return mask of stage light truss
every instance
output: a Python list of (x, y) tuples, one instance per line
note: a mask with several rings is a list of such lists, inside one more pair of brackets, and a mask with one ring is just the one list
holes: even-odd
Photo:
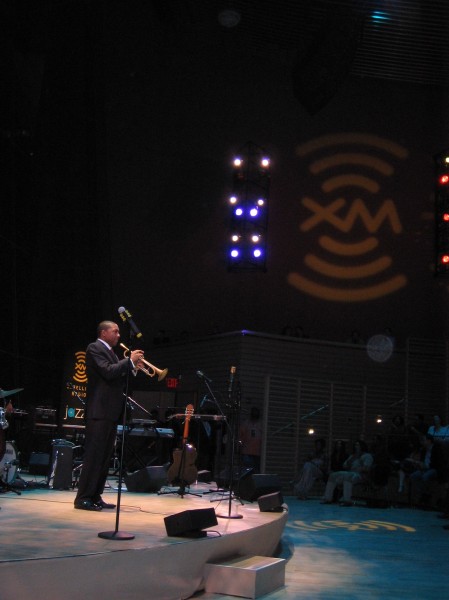
[(267, 251), (268, 206), (270, 180), (270, 157), (264, 149), (248, 141), (240, 150), (233, 159), (233, 181), (232, 190), (228, 200), (230, 220), (227, 248), (229, 271), (266, 271)]
[(449, 149), (434, 155), (435, 169), (435, 274), (438, 276), (449, 276)]

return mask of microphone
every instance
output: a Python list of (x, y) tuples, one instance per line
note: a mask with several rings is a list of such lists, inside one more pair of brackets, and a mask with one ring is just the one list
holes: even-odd
[(131, 313), (126, 309), (123, 306), (118, 308), (118, 314), (119, 312), (121, 318), (124, 323), (127, 322), (132, 331), (137, 338), (141, 338), (143, 334), (141, 332), (133, 320)]
[(233, 387), (234, 377), (236, 371), (236, 367), (235, 366), (231, 366), (230, 371), (229, 383), (228, 388), (228, 396), (231, 397), (233, 391)]
[(208, 383), (210, 383), (213, 381), (205, 375), (202, 371), (198, 370), (196, 373), (197, 376), (201, 379), (202, 379)]
[(200, 409), (204, 407), (205, 404), (209, 402), (209, 397), (208, 399), (207, 393), (202, 399), (199, 405), (199, 407)]

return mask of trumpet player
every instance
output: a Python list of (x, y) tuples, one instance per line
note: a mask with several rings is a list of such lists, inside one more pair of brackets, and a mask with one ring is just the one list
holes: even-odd
[(120, 333), (118, 325), (111, 321), (102, 321), (97, 328), (97, 340), (88, 345), (86, 352), (86, 364), (88, 381), (85, 413), (86, 419), (84, 459), (74, 505), (76, 509), (95, 511), (116, 508), (115, 504), (105, 502), (102, 497), (108, 474), (110, 462), (113, 452), (117, 426), (124, 408), (123, 395), (125, 380), (129, 369), (136, 370), (140, 365), (144, 354), (142, 350), (132, 350), (130, 356), (120, 360), (112, 349), (119, 343)]

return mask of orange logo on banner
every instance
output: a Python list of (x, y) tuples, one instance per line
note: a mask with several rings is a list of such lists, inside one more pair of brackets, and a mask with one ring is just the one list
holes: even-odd
[[(394, 272), (393, 258), (382, 251), (377, 233), (381, 227), (388, 227), (394, 236), (400, 235), (403, 229), (394, 201), (383, 196), (379, 199), (385, 179), (393, 175), (394, 167), (390, 160), (405, 160), (408, 155), (407, 149), (393, 142), (373, 135), (363, 134), (335, 134), (318, 138), (298, 147), (296, 152), (301, 158), (323, 152), (327, 154), (312, 161), (308, 169), (313, 175), (321, 178), (322, 197), (318, 200), (307, 196), (302, 197), (301, 204), (308, 211), (308, 215), (298, 227), (302, 233), (312, 232), (315, 237), (306, 244), (309, 249), (315, 242), (318, 246), (317, 250), (305, 254), (303, 262), (309, 274), (295, 272), (288, 274), (288, 282), (295, 288), (312, 296), (331, 301), (351, 302), (372, 300), (396, 292), (407, 284), (406, 275)], [(338, 148), (333, 154), (327, 153), (332, 146)], [(368, 147), (367, 151), (359, 151), (360, 146)], [(345, 151), (338, 150), (339, 146), (344, 146)], [(335, 232), (330, 235), (329, 228)]]
[(73, 380), (79, 383), (87, 383), (86, 360), (86, 351), (80, 351), (75, 353), (75, 358), (74, 369)]

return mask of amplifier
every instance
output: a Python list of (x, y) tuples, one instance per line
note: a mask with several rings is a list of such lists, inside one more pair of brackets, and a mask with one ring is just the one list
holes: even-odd
[(57, 420), (57, 412), (54, 408), (47, 406), (38, 406), (35, 410), (35, 422), (41, 424), (46, 423), (51, 424), (55, 424)]

